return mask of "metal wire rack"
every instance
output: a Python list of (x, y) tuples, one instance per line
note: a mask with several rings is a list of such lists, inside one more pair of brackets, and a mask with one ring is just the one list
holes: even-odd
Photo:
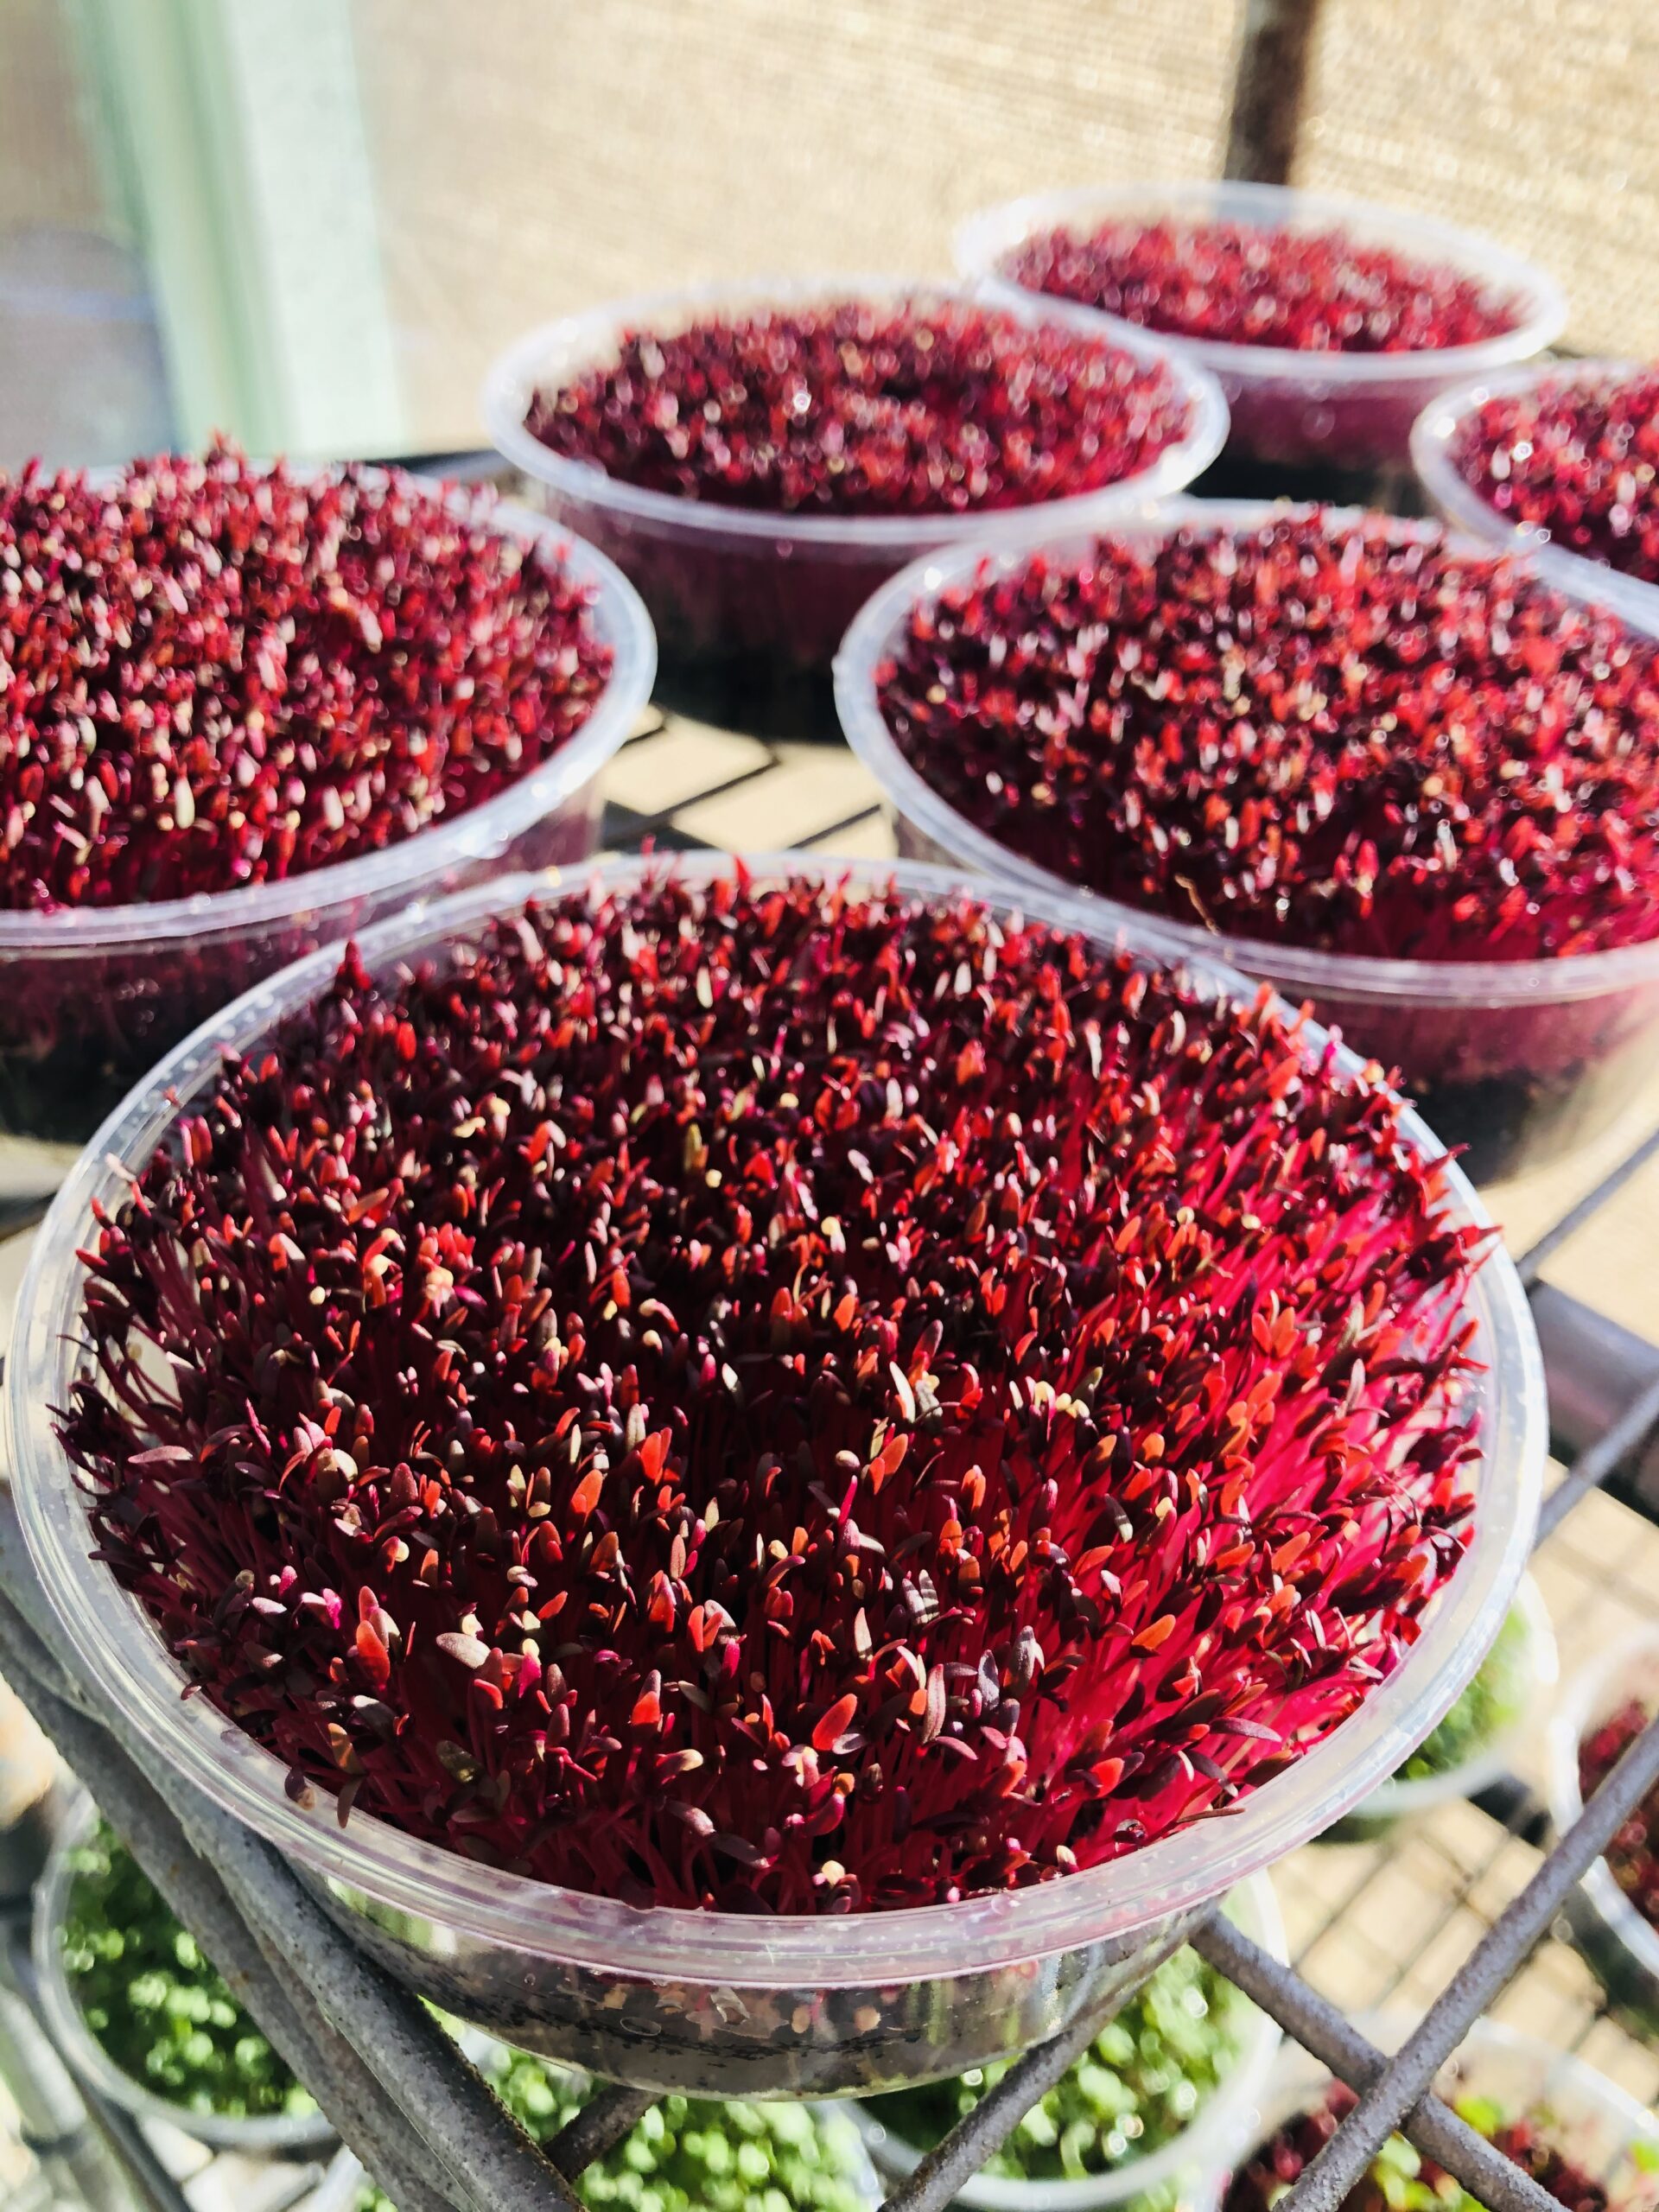
[[(1476, 2018), (1493, 2008), (1587, 2056), (1649, 2102), (1659, 2088), (1659, 2050), (1625, 2032), (1576, 1954), (1552, 1932), (1580, 1876), (1659, 1776), (1659, 1723), (1638, 1739), (1567, 1834), (1552, 1841), (1530, 1777), (1515, 1777), (1386, 1845), (1315, 1845), (1299, 1855), (1287, 1893), (1294, 1965), (1281, 1965), (1217, 1916), (1192, 1936), (1198, 1948), (1360, 2097), (1335, 2138), (1285, 2201), (1285, 2212), (1331, 2212), (1396, 2126), (1495, 2212), (1551, 2212), (1555, 2202), (1428, 2093), (1434, 2076)], [(99, 1689), (63, 1658), (29, 1573), (10, 1500), (0, 1492), (0, 1672), (15, 1688), (399, 2212), (519, 2212), (576, 2203), (570, 2180), (626, 2133), (652, 2099), (626, 2088), (605, 2090), (543, 2152), (530, 2143), (424, 2009), (359, 1956), (276, 1853), (172, 1777), (158, 1787), (152, 1764)], [(1561, 1475), (1548, 1499), (1536, 1569), (1564, 1642), (1605, 1641), (1613, 1624), (1659, 1617), (1659, 1346), (1573, 1296), (1558, 1264), (1614, 1216), (1624, 1221), (1659, 1149), (1657, 1136), (1606, 1171), (1522, 1259), (1546, 1353)], [(610, 847), (796, 846), (869, 857), (891, 851), (873, 785), (839, 745), (741, 733), (683, 713), (652, 711), (613, 766), (605, 841)], [(1030, 2051), (887, 2202), (886, 2212), (938, 2212), (1090, 2042), (1103, 2018), (1083, 2012), (1055, 2040)], [(161, 2212), (179, 2212), (177, 2189), (113, 2114), (92, 2109), (139, 2194)], [(1391, 2057), (1372, 2046), (1344, 2011), (1391, 2001), (1422, 2013), (1421, 2024)], [(772, 727), (813, 727), (785, 701)], [(0, 1235), (28, 1224), (27, 1202), (0, 1218)], [(16, 1251), (0, 1244), (0, 1282)]]

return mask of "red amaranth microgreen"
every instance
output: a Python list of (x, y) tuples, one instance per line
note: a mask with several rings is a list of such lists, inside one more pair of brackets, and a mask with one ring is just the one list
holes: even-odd
[(328, 991), (218, 1076), (90, 1239), (82, 1320), (88, 1362), (59, 1427), (88, 1491), (99, 1555), (142, 1602), (190, 1678), (312, 1787), (488, 1863), (630, 1901), (801, 1913), (918, 1904), (1030, 1883), (1124, 1853), (1251, 1790), (1328, 1733), (1395, 1667), (1467, 1541), (1472, 1508), (1467, 1282), (1482, 1241), (1446, 1208), (1442, 1169), (1408, 1148), (1389, 1095), (1319, 1060), (1267, 998), (1236, 1011), (1072, 939), (984, 911), (798, 881), (766, 887), (739, 874), (702, 886), (666, 879), (510, 915), (436, 963), (375, 982), (349, 955)]
[(1021, 287), (1109, 313), (1154, 331), (1217, 342), (1318, 353), (1395, 353), (1467, 345), (1508, 332), (1522, 320), (1522, 303), (1452, 267), (1402, 256), (1389, 247), (1360, 244), (1344, 231), (1284, 230), (1236, 223), (1118, 220), (1081, 235), (1062, 228), (1032, 238), (1004, 258), (1001, 273)]
[(133, 462), (112, 486), (95, 486), (83, 474), (0, 476), (0, 661), (8, 674), (0, 720), (0, 908), (39, 910), (149, 902), (276, 881), (391, 844), (491, 797), (566, 743), (590, 715), (612, 665), (587, 613), (590, 593), (568, 578), (556, 556), (491, 526), (486, 497), (461, 511), (400, 474), (350, 468), (304, 480), (218, 445), (202, 460), (170, 457)]
[[(1645, 1798), (1616, 1834), (1605, 1856), (1619, 1886), (1637, 1911), (1655, 1928), (1659, 1929), (1659, 1788)], [(1582, 1794), (1586, 1800), (1602, 1783), (1652, 1717), (1641, 1703), (1632, 1698), (1586, 1736), (1580, 1746), (1580, 1777)]]
[(526, 421), (531, 433), (556, 452), (645, 489), (715, 504), (797, 514), (920, 515), (1002, 508), (1088, 492), (1141, 472), (1187, 429), (1188, 404), (1166, 368), (1091, 338), (966, 304), (845, 301), (741, 318), (710, 317), (675, 333), (626, 332), (616, 359), (535, 397)]
[(925, 779), (978, 829), (1071, 884), (1240, 938), (1420, 961), (1538, 959), (1602, 950), (1659, 937), (1659, 655), (1610, 616), (1573, 606), (1512, 564), (1454, 551), (1438, 536), (1399, 539), (1377, 518), (1347, 525), (1313, 512), (1237, 531), (1184, 526), (1149, 550), (1103, 540), (1086, 561), (1062, 567), (1039, 556), (1003, 578), (984, 573), (917, 609), (876, 679), (883, 713), (899, 746)]
[[(1280, 2126), (1232, 2175), (1222, 2202), (1222, 2212), (1269, 2212), (1328, 2144), (1357, 2101), (1351, 2090), (1336, 2084), (1323, 2102)], [(1491, 2141), (1491, 2145), (1571, 2212), (1606, 2212), (1611, 2200), (1607, 2186), (1552, 2140), (1548, 2125), (1529, 2115), (1509, 2119), (1484, 2098), (1459, 2099), (1458, 2113)], [(1341, 2204), (1340, 2212), (1483, 2212), (1483, 2207), (1447, 2171), (1423, 2157), (1402, 2137), (1392, 2136)], [(1643, 2187), (1627, 2199), (1627, 2212), (1651, 2212), (1652, 2191)]]
[(1604, 381), (1546, 380), (1526, 391), (1495, 395), (1472, 411), (1458, 435), (1449, 458), (1471, 487), (1509, 521), (1544, 529), (1553, 543), (1651, 583), (1659, 583), (1659, 494), (1655, 492), (1659, 466), (1659, 369)]

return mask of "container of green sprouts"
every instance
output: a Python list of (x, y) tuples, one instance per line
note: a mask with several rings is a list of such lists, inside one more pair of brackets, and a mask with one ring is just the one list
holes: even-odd
[(1558, 1652), (1547, 1608), (1535, 1583), (1528, 1576), (1519, 1585), (1512, 1606), (1478, 1673), (1444, 1718), (1389, 1781), (1379, 1787), (1351, 1814), (1326, 1832), (1326, 1841), (1373, 1841), (1402, 1819), (1417, 1817), (1452, 1799), (1477, 1795), (1508, 1771), (1523, 1738), (1541, 1739), (1558, 1676)]
[[(1654, 2113), (1581, 2059), (1500, 2023), (1480, 2018), (1436, 2077), (1434, 2089), (1467, 2124), (1572, 2212), (1659, 2212), (1659, 2152)], [(1287, 2042), (1267, 2086), (1248, 2153), (1226, 2181), (1218, 2212), (1271, 2212), (1328, 2141), (1356, 2100), (1310, 2054)], [(1483, 2212), (1478, 2201), (1402, 2137), (1393, 2136), (1343, 2201), (1338, 2212)], [(1379, 2050), (1393, 2052), (1417, 2023), (1408, 2013), (1389, 2012), (1361, 2018), (1356, 2024)]]
[[(882, 2194), (874, 2170), (845, 2108), (827, 2103), (720, 2102), (667, 2093), (648, 2110), (625, 2139), (578, 2177), (575, 2193), (595, 2212), (874, 2212)], [(549, 2142), (601, 2085), (574, 2071), (467, 2031), (462, 2046), (532, 2140)], [(347, 2154), (334, 2163), (306, 2212), (396, 2212), (391, 2200), (368, 2180), (357, 2161)]]
[[(960, 2190), (957, 2202), (996, 2212), (1090, 2212), (1090, 2209), (1120, 2204), (1139, 2212), (1199, 2212), (1212, 2203), (1221, 2177), (1246, 2139), (1281, 2040), (1279, 2027), (1188, 1948), (1174, 1953), (1100, 2031), (1085, 2056), (1025, 2115), (980, 2172)], [(868, 2099), (852, 2108), (874, 2163), (890, 2179), (902, 2179), (1007, 2070), (1006, 2061), (950, 2080)], [(1224, 1909), (1243, 1932), (1277, 1956), (1284, 1956), (1284, 1930), (1269, 1878), (1253, 1877), (1229, 1898)]]
[(327, 2120), (91, 1802), (83, 1797), (71, 1814), (36, 1887), (32, 1948), (42, 2007), (54, 2040), (77, 2076), (104, 2098), (143, 2120), (166, 2123), (212, 2146), (276, 2157), (307, 2155), (334, 2139)]

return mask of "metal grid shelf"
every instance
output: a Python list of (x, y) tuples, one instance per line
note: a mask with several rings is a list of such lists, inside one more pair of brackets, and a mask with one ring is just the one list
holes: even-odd
[[(1474, 2018), (1490, 2010), (1584, 2055), (1649, 2104), (1659, 2091), (1659, 2051), (1622, 2029), (1576, 1953), (1551, 1932), (1567, 1897), (1628, 1810), (1659, 1777), (1659, 1723), (1642, 1736), (1570, 1834), (1548, 1850), (1531, 1772), (1380, 1844), (1314, 1845), (1298, 1855), (1284, 1893), (1294, 1965), (1282, 1967), (1217, 1916), (1192, 1938), (1204, 1954), (1362, 2095), (1338, 2135), (1285, 2201), (1284, 2212), (1330, 2212), (1397, 2125), (1496, 2212), (1549, 2212), (1554, 2202), (1425, 2092)], [(9, 1501), (0, 1496), (0, 1669), (91, 1787), (147, 1869), (402, 2212), (503, 2212), (576, 2203), (569, 2179), (631, 2129), (651, 2097), (623, 2088), (603, 2092), (543, 2153), (522, 2136), (422, 2006), (369, 1966), (312, 1902), (276, 1854), (170, 1777), (162, 1796), (147, 1758), (92, 1683), (64, 1666), (29, 1574)], [(1533, 1223), (1528, 1272), (1550, 1375), (1557, 1443), (1568, 1462), (1546, 1509), (1546, 1534), (1535, 1560), (1570, 1671), (1575, 1656), (1659, 1610), (1659, 1347), (1640, 1332), (1641, 1311), (1606, 1317), (1571, 1294), (1579, 1280), (1620, 1287), (1604, 1250), (1586, 1262), (1586, 1247), (1641, 1236), (1645, 1207), (1659, 1212), (1659, 1138), (1603, 1167), (1588, 1192), (1524, 1198), (1505, 1211)], [(758, 737), (654, 709), (612, 767), (605, 838), (607, 847), (785, 846), (878, 858), (893, 850), (871, 782), (843, 749), (808, 740)], [(937, 2212), (1098, 2031), (1091, 2013), (1026, 2056), (887, 2203), (887, 2212)], [(1423, 2013), (1421, 2029), (1388, 2061), (1352, 2027), (1345, 2012), (1391, 2002)], [(151, 2205), (177, 2208), (172, 2183), (152, 2172), (137, 2177)], [(21, 1236), (0, 1249), (0, 1296), (15, 1283)], [(27, 1224), (27, 1203), (0, 1230)]]

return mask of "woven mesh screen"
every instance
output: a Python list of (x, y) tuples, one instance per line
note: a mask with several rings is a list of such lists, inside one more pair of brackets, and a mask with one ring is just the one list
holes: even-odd
[(1466, 223), (1538, 259), (1567, 285), (1573, 308), (1567, 341), (1580, 350), (1659, 354), (1659, 289), (1653, 282), (1652, 251), (1659, 233), (1659, 142), (1652, 116), (1659, 79), (1659, 6), (1636, 0), (1325, 0), (1314, 54), (1296, 181), (1363, 194)]
[(71, 10), (59, 0), (4, 0), (0, 8), (0, 226), (8, 232), (57, 226), (100, 232), (114, 222), (107, 163), (96, 142), (96, 126), (87, 88), (76, 80), (78, 50)]
[(550, 8), (544, 0), (353, 1), (359, 72), (377, 175), (379, 221), (391, 294), (408, 365), (411, 423), (423, 443), (475, 435), (475, 385), (490, 353), (536, 320), (626, 292), (771, 270), (947, 270), (952, 226), (979, 204), (1046, 185), (1216, 168), (1228, 111), (1236, 16), (1233, 0), (589, 0)]

